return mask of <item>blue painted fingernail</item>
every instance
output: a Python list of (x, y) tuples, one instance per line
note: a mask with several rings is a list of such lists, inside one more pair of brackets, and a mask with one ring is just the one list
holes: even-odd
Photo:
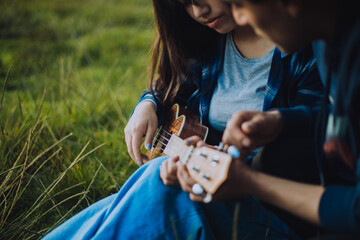
[(227, 151), (229, 155), (230, 154), (233, 158), (238, 158), (240, 156), (240, 152), (239, 151), (236, 147), (232, 145), (232, 146), (229, 147)]
[(145, 147), (145, 148), (149, 150), (151, 148), (151, 144), (148, 143)]
[(141, 166), (141, 162), (137, 162), (137, 165), (140, 166)]

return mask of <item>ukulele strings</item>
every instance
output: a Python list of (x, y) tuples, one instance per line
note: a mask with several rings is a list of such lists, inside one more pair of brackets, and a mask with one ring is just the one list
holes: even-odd
[(157, 144), (158, 143), (160, 138), (163, 137), (165, 140), (166, 138), (161, 135), (160, 132), (164, 130), (161, 128), (157, 131), (155, 138), (154, 136), (154, 138), (153, 142), (152, 147), (155, 148)]
[(157, 147), (162, 151), (164, 151), (167, 145), (168, 144), (163, 142), (159, 140), (158, 139), (158, 143), (161, 143), (162, 144), (164, 148), (163, 148), (160, 146)]
[[(164, 151), (166, 147), (169, 142), (173, 142), (170, 139), (172, 135), (174, 133), (169, 132), (162, 128), (157, 133), (155, 138), (156, 140), (153, 144), (153, 148), (154, 148), (158, 147), (161, 151)], [(164, 133), (170, 136), (170, 137), (166, 137), (162, 134)], [(167, 141), (168, 142), (164, 142), (159, 139), (163, 139)], [(157, 147), (158, 143), (162, 144), (159, 146), (158, 145)]]

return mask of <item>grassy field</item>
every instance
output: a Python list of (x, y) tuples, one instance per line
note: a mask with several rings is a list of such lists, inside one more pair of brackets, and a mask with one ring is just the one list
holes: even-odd
[(149, 52), (154, 35), (154, 24), (151, 1), (143, 0), (77, 0), (71, 1), (49, 0), (1, 0), (0, 5), (0, 102), (0, 239), (38, 239), (55, 226), (92, 203), (117, 191), (127, 178), (137, 167), (128, 156), (123, 131), (129, 116), (141, 93), (146, 87), (147, 71)]

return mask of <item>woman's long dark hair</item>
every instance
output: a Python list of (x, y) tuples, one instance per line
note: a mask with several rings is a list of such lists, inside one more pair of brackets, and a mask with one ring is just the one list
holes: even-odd
[(181, 83), (186, 76), (189, 65), (188, 62), (189, 59), (196, 59), (200, 60), (214, 43), (218, 33), (211, 29), (193, 20), (185, 10), (184, 6), (177, 0), (153, 0), (154, 13), (156, 21), (157, 30), (158, 34), (153, 45), (149, 79), (148, 83), (148, 87), (151, 93), (155, 96), (154, 89), (162, 104), (171, 104), (179, 90)]

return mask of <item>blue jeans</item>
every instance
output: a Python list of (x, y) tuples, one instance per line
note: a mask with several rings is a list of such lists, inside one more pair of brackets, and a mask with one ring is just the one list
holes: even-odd
[(297, 239), (296, 235), (278, 218), (266, 209), (254, 198), (247, 198), (239, 201), (204, 204), (191, 201), (188, 194), (177, 187), (170, 187), (163, 184), (159, 176), (159, 168), (165, 157), (160, 157), (139, 168), (122, 187), (119, 192), (101, 200), (85, 209), (62, 224), (47, 235), (43, 239), (122, 239), (235, 239)]

